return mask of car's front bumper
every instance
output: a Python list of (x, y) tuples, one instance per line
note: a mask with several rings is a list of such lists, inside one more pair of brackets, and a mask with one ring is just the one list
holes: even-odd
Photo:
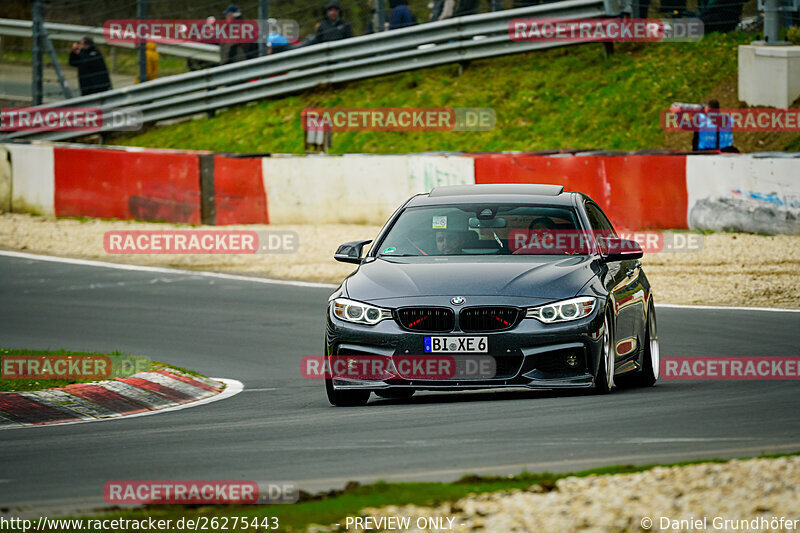
[[(556, 324), (544, 324), (535, 319), (523, 319), (512, 329), (500, 332), (468, 333), (456, 330), (446, 333), (426, 333), (406, 331), (393, 320), (387, 319), (374, 326), (359, 325), (343, 321), (328, 313), (326, 336), (326, 355), (364, 355), (394, 358), (401, 356), (441, 356), (424, 352), (424, 337), (429, 336), (479, 336), (488, 338), (488, 353), (463, 355), (488, 355), (494, 358), (496, 370), (493, 376), (455, 377), (444, 379), (395, 378), (389, 379), (359, 379), (337, 376), (332, 380), (334, 388), (338, 390), (366, 389), (371, 390), (410, 388), (421, 390), (463, 390), (492, 388), (521, 387), (541, 389), (593, 388), (601, 358), (604, 317), (599, 304), (591, 315), (581, 320)], [(568, 356), (572, 360), (577, 359), (579, 364), (572, 366), (566, 363)], [(462, 355), (452, 354), (456, 359)]]

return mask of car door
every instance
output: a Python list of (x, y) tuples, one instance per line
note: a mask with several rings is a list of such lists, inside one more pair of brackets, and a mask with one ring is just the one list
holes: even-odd
[[(645, 286), (640, 282), (641, 264), (638, 260), (625, 260), (605, 263), (608, 269), (607, 278), (604, 282), (612, 300), (612, 306), (615, 324), (614, 338), (617, 366), (633, 358), (637, 355), (640, 342), (637, 333), (641, 328), (645, 299)], [(611, 223), (599, 207), (594, 202), (587, 200), (584, 206), (592, 229), (603, 235), (617, 235)]]

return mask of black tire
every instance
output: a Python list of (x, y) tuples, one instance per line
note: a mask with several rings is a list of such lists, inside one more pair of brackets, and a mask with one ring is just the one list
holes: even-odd
[(370, 390), (335, 390), (333, 386), (332, 380), (326, 377), (325, 382), (327, 397), (331, 405), (340, 407), (359, 406), (363, 406), (368, 402), (370, 395)]
[(645, 329), (645, 341), (643, 347), (644, 351), (642, 359), (642, 370), (634, 377), (633, 381), (636, 386), (643, 387), (649, 387), (654, 385), (659, 378), (660, 352), (657, 331), (657, 324), (654, 304), (651, 297), (647, 318), (647, 323)]
[(594, 392), (597, 394), (605, 394), (610, 393), (614, 386), (614, 374), (613, 370), (614, 364), (614, 358), (613, 354), (614, 346), (614, 338), (611, 326), (612, 322), (610, 318), (610, 313), (606, 312), (604, 324), (603, 343), (600, 365), (595, 380), (595, 385)]
[(384, 398), (391, 399), (406, 399), (410, 398), (414, 395), (415, 391), (414, 389), (404, 388), (391, 388), (387, 389), (377, 390), (375, 392), (377, 396)]

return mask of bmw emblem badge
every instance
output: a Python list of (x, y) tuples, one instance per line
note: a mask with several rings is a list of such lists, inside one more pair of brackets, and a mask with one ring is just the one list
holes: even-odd
[(456, 296), (456, 297), (451, 298), (451, 303), (454, 305), (461, 305), (465, 302), (465, 298), (460, 296)]

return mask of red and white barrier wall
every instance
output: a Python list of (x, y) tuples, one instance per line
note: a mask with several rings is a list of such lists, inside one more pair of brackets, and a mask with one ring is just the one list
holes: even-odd
[[(751, 155), (539, 154), (514, 153), (311, 156), (256, 156), (189, 151), (98, 147), (64, 144), (0, 144), (0, 209), (55, 215), (215, 224), (278, 224), (383, 223), (408, 196), (440, 186), (479, 183), (547, 183), (564, 185), (566, 190), (584, 192), (597, 201), (619, 229), (709, 229), (751, 231), (762, 233), (800, 233), (800, 157)], [(5, 151), (11, 160), (4, 167)]]

